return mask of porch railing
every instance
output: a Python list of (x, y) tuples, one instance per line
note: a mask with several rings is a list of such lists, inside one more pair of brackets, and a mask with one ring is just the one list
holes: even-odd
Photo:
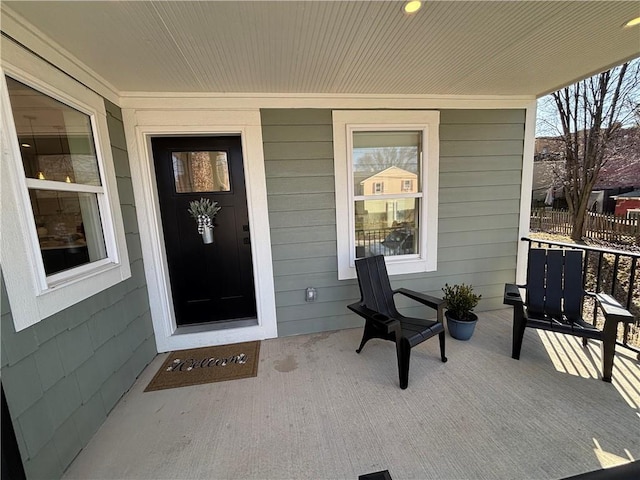
[[(638, 261), (640, 257), (640, 253), (609, 249), (524, 237), (520, 240), (528, 242), (530, 249), (533, 244), (539, 247), (552, 248), (565, 248), (578, 249), (584, 251), (583, 270), (583, 288), (588, 291), (609, 293), (630, 311), (635, 318), (635, 323), (625, 325), (619, 336), (618, 345), (622, 346), (640, 354), (640, 283), (638, 279)], [(598, 314), (597, 309), (591, 304), (585, 303), (585, 314), (592, 313), (595, 325), (604, 320)]]
[[(394, 226), (394, 227), (371, 229), (356, 229), (355, 233), (356, 247), (356, 256), (359, 258), (378, 253), (383, 253), (387, 255), (397, 255), (414, 253), (414, 238), (412, 228)], [(389, 237), (393, 234), (397, 234), (397, 238), (389, 241)], [(383, 251), (380, 247), (382, 245), (386, 247)]]

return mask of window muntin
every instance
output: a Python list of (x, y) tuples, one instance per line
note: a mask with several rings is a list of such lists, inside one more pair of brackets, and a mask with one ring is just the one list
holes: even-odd
[(7, 76), (7, 87), (25, 175), (44, 269), (47, 276), (106, 258), (107, 254), (99, 207), (100, 199), (104, 194), (92, 129), (91, 118), (87, 115)]
[(223, 151), (199, 151), (197, 152), (172, 152), (172, 159), (175, 188), (177, 193), (216, 192), (231, 192), (227, 152)]
[[(382, 254), (386, 256), (413, 255), (419, 254), (419, 217), (415, 215), (420, 209), (422, 194), (419, 190), (408, 192), (407, 185), (418, 185), (421, 171), (421, 158), (422, 132), (418, 131), (352, 130), (351, 168), (354, 182), (354, 195), (355, 257), (359, 258)], [(369, 198), (372, 194), (376, 199)]]

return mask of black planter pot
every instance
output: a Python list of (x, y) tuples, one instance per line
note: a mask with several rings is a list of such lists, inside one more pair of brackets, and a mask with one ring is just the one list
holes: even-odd
[(465, 341), (470, 339), (474, 331), (478, 319), (477, 315), (471, 313), (470, 316), (473, 320), (459, 320), (453, 317), (449, 311), (445, 311), (445, 315), (447, 319), (447, 327), (451, 336), (456, 339)]

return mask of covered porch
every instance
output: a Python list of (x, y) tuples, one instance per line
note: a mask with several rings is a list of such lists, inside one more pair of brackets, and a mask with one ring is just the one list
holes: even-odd
[(166, 354), (158, 355), (116, 406), (99, 430), (67, 470), (64, 479), (134, 478), (138, 479), (215, 478), (271, 479), (334, 478), (355, 479), (366, 473), (388, 469), (393, 479), (449, 479), (480, 478), (503, 479), (557, 479), (640, 459), (640, 373), (635, 353), (618, 347), (611, 384), (600, 381), (600, 343), (592, 341), (584, 350), (579, 339), (527, 329), (520, 361), (511, 359), (511, 309), (482, 312), (473, 338), (468, 343), (447, 337), (447, 364), (439, 361), (437, 342), (425, 342), (413, 350), (408, 390), (399, 390), (393, 343), (371, 340), (359, 356), (355, 352), (362, 332), (359, 328), (265, 340), (262, 344), (257, 378), (143, 393)]

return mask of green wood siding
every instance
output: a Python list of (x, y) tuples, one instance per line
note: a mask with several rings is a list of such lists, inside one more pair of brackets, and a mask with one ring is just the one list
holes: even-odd
[(2, 276), (1, 305), (2, 379), (27, 478), (58, 479), (81, 449), (87, 444), (121, 396), (132, 386), (135, 379), (156, 354), (155, 342), (149, 307), (129, 168), (120, 108), (105, 101), (120, 199), (132, 272), (132, 277), (23, 331), (16, 333), (7, 296)]
[[(356, 280), (338, 281), (337, 274), (332, 132), (331, 110), (318, 109), (270, 109), (261, 111), (265, 157), (279, 336), (361, 326), (363, 321), (346, 310), (346, 304), (360, 298)], [(444, 283), (471, 283), (483, 297), (477, 311), (502, 307), (503, 284), (515, 277), (525, 110), (447, 110), (441, 112), (440, 139), (439, 235), (438, 268), (436, 272), (392, 277), (392, 284), (440, 296)], [(399, 299), (399, 304), (407, 314), (423, 315), (426, 311), (405, 299)], [(317, 287), (318, 299), (313, 303), (304, 302), (305, 287)]]

